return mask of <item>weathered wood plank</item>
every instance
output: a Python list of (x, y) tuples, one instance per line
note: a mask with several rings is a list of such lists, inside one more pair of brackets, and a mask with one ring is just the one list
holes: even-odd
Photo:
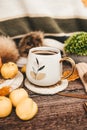
[[(25, 88), (28, 92), (31, 98), (33, 98), (33, 100), (37, 102), (39, 109), (39, 110), (36, 116), (32, 119), (28, 121), (23, 121), (18, 118), (15, 113), (15, 108), (13, 108), (11, 115), (5, 118), (1, 118), (0, 121), (0, 130), (36, 130), (87, 130), (87, 114), (84, 109), (83, 107), (83, 103), (87, 101), (87, 99), (83, 99), (75, 98), (60, 96), (57, 94), (51, 96), (51, 95), (44, 96), (42, 95), (36, 94), (32, 92), (31, 92), (26, 88)], [(85, 94), (84, 88), (83, 85), (79, 79), (73, 82), (70, 82), (68, 87), (64, 92), (74, 93)]]

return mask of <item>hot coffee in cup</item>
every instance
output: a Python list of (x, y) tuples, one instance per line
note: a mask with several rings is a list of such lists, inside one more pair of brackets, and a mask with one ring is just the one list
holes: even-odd
[(52, 55), (57, 54), (57, 52), (49, 50), (44, 51), (46, 50), (38, 50), (31, 52), (34, 53), (37, 55)]
[(71, 58), (67, 57), (61, 58), (61, 54), (59, 49), (51, 47), (36, 47), (31, 49), (30, 49), (28, 57), (28, 59), (26, 67), (26, 75), (29, 81), (34, 84), (36, 85), (43, 86), (49, 86), (55, 84), (59, 81), (61, 80), (62, 74), (62, 61), (66, 61), (65, 60), (70, 62), (72, 66), (72, 70), (70, 74), (66, 77), (63, 78), (68, 78), (72, 73), (74, 69), (75, 63)]

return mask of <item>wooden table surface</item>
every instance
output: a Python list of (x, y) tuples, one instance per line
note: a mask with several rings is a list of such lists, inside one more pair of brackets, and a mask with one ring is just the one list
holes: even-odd
[[(87, 114), (84, 109), (83, 104), (83, 103), (87, 101), (87, 99), (74, 98), (70, 97), (60, 96), (58, 94), (52, 95), (42, 95), (36, 94), (27, 89), (23, 84), (23, 86), (28, 92), (30, 96), (38, 105), (39, 110), (38, 111), (37, 115), (32, 119), (27, 121), (23, 121), (18, 118), (15, 113), (15, 108), (13, 108), (12, 112), (8, 117), (2, 118), (0, 120), (0, 130), (87, 130)], [(62, 92), (81, 94), (85, 94), (86, 96), (85, 90), (84, 92), (84, 87), (80, 79), (77, 79), (77, 80), (70, 82), (69, 83), (68, 87)]]

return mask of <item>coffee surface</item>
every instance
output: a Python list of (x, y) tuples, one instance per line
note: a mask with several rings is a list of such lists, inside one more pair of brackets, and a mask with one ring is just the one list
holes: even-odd
[(33, 53), (39, 55), (53, 55), (57, 54), (57, 52), (49, 50), (36, 50), (31, 53)]

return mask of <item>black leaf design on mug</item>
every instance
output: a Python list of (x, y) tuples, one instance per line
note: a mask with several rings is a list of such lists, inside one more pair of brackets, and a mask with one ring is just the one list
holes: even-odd
[(41, 66), (38, 70), (38, 71), (42, 70), (45, 66), (44, 64), (43, 66)]
[(45, 65), (42, 65), (41, 67), (39, 60), (37, 58), (35, 59), (36, 61), (37, 66), (32, 66), (32, 71), (30, 71), (30, 74), (32, 77), (33, 78), (36, 80), (41, 80), (45, 78), (46, 74), (42, 72), (40, 72), (43, 68), (44, 70)]
[(39, 66), (39, 62), (37, 58), (36, 57), (36, 61)]

